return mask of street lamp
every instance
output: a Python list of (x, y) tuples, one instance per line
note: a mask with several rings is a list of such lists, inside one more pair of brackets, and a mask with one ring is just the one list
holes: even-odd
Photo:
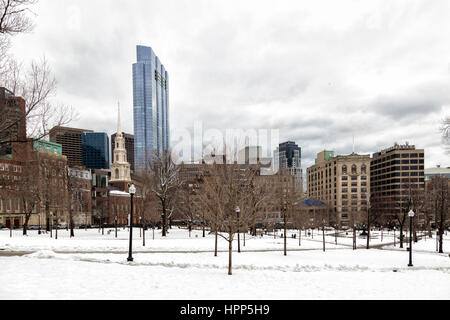
[(240, 253), (241, 252), (240, 247), (240, 208), (238, 207), (236, 207), (237, 220), (238, 228), (238, 253)]
[(409, 257), (409, 262), (408, 267), (412, 267), (413, 266), (412, 261), (412, 232), (413, 222), (413, 218), (415, 214), (415, 213), (412, 209), (408, 214), (408, 215), (410, 218), (410, 236)]
[(118, 219), (117, 214), (114, 219), (115, 221), (115, 238), (117, 238), (117, 221)]
[(128, 262), (132, 262), (133, 261), (132, 254), (132, 243), (133, 219), (133, 198), (136, 191), (134, 184), (133, 183), (129, 189), (131, 205), (130, 220), (129, 222), (130, 226), (129, 245), (129, 255), (127, 260)]
[(140, 215), (139, 219), (140, 229), (139, 228), (140, 232), (140, 237), (142, 237), (142, 218)]

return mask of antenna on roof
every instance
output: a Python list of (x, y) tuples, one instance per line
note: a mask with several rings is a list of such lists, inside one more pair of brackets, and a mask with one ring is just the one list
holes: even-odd
[(353, 134), (353, 150), (352, 154), (356, 153), (355, 152), (355, 137)]

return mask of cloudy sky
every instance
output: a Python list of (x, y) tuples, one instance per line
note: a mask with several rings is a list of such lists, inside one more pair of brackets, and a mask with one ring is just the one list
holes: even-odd
[(338, 154), (351, 154), (355, 135), (355, 152), (368, 154), (406, 141), (426, 150), (426, 167), (450, 166), (450, 156), (445, 154), (439, 131), (440, 121), (450, 113), (450, 2), (445, 0), (329, 1), (169, 0), (41, 0), (34, 8), (36, 27), (32, 33), (15, 37), (13, 51), (17, 58), (26, 62), (45, 55), (51, 64), (58, 82), (58, 99), (74, 107), (80, 116), (71, 126), (115, 133), (117, 101), (121, 101), (124, 132), (133, 132), (132, 105), (132, 65), (136, 60), (136, 44), (152, 46), (170, 74), (170, 113), (172, 129), (192, 129), (196, 121), (202, 121), (205, 128), (280, 129), (280, 140), (295, 140), (303, 149), (303, 168), (312, 164), (315, 155), (323, 149), (334, 150)]

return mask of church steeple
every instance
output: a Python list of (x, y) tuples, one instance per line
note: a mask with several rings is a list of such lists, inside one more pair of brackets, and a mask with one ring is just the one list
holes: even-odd
[(120, 117), (120, 102), (118, 102), (118, 119), (117, 134), (118, 135), (122, 136), (121, 120)]
[(125, 144), (125, 139), (122, 132), (120, 114), (120, 103), (118, 103), (118, 114), (117, 131), (114, 143), (115, 145), (114, 147), (113, 162), (111, 166), (111, 183), (117, 183), (125, 185), (126, 183), (131, 181), (130, 170), (130, 165), (127, 161), (127, 154)]

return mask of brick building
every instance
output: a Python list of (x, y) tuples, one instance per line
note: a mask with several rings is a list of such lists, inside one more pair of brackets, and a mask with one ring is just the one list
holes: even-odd
[(50, 130), (50, 141), (62, 145), (62, 154), (66, 156), (68, 160), (68, 165), (71, 167), (79, 167), (83, 165), (82, 158), (82, 133), (87, 132), (94, 132), (91, 130), (73, 128), (57, 126)]

